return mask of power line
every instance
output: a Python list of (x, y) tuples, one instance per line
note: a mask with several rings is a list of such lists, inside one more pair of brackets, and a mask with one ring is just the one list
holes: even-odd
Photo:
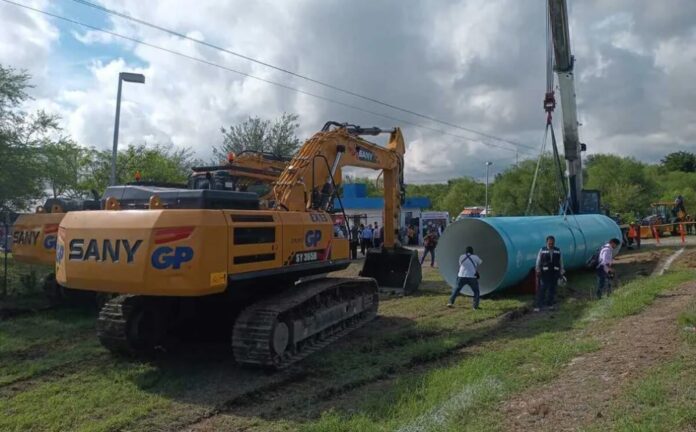
[(497, 141), (503, 142), (520, 147), (536, 150), (535, 147), (527, 145), (449, 122), (405, 108), (371, 97), (322, 81), (307, 76), (248, 56), (208, 42), (184, 34), (152, 23), (112, 9), (84, 0), (72, 0), (72, 1), (101, 11), (175, 36), (258, 64), (293, 76), (324, 87), (358, 98), (415, 116), (434, 122), (465, 131)]
[(21, 4), (11, 0), (2, 0), (3, 2), (36, 12), (73, 24), (78, 25), (135, 43), (172, 54), (214, 67), (231, 72), (253, 79), (273, 85), (311, 97), (348, 108), (419, 128), (435, 132), (467, 141), (514, 152), (518, 150), (512, 148), (451, 133), (444, 130), (420, 124), (383, 113), (373, 111), (323, 96), (319, 95), (277, 82), (256, 76), (221, 65), (204, 59), (166, 48), (101, 28), (43, 10), (29, 6)]

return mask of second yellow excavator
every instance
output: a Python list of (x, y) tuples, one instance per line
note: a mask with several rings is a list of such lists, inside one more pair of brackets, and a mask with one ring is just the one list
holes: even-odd
[[(68, 213), (59, 226), (56, 256), (57, 282), (74, 289), (103, 291), (121, 294), (102, 307), (96, 327), (102, 344), (116, 353), (137, 353), (165, 345), (174, 332), (190, 330), (191, 317), (205, 317), (230, 333), (234, 356), (238, 363), (281, 368), (301, 359), (375, 317), (378, 306), (378, 284), (404, 287), (409, 291), (420, 283), (421, 275), (415, 252), (401, 248), (395, 242), (401, 205), (404, 198), (403, 172), (405, 145), (400, 129), (384, 130), (330, 122), (306, 142), (282, 172), (272, 190), (272, 209), (261, 209), (258, 195), (250, 192), (214, 191), (192, 191), (183, 204), (177, 208), (177, 201), (152, 194), (147, 210), (84, 212)], [(367, 256), (361, 277), (338, 278), (318, 276), (349, 266), (349, 239), (336, 237), (330, 213), (340, 185), (341, 167), (354, 166), (384, 171), (384, 248)], [(390, 134), (386, 149), (363, 139), (359, 136), (383, 134)], [(115, 197), (107, 198), (106, 209), (123, 207)]]
[[(167, 184), (160, 182), (143, 182), (139, 181), (120, 186), (111, 186), (106, 189), (104, 196), (118, 197), (119, 206), (125, 209), (148, 208), (148, 200), (154, 193), (163, 193), (183, 200), (192, 189), (233, 190), (254, 190), (258, 192), (264, 205), (268, 205), (272, 183), (277, 179), (289, 160), (267, 153), (252, 151), (247, 151), (228, 156), (228, 164), (193, 168), (188, 180), (187, 184)], [(54, 265), (56, 242), (59, 224), (67, 212), (90, 210), (99, 210), (103, 205), (96, 191), (93, 191), (94, 199), (49, 198), (43, 206), (38, 206), (35, 213), (29, 213), (20, 215), (13, 226), (13, 258), (18, 262), (36, 265)], [(51, 304), (57, 305), (67, 303), (83, 302), (91, 303), (94, 297), (92, 293), (67, 289), (56, 282), (54, 273), (49, 273), (43, 281), (43, 288)]]

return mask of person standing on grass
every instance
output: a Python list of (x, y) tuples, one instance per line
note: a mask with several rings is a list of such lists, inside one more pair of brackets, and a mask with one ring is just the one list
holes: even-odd
[(546, 246), (541, 249), (537, 256), (535, 269), (538, 282), (538, 288), (535, 297), (534, 312), (539, 312), (542, 307), (546, 306), (553, 310), (554, 306), (554, 300), (559, 278), (561, 278), (565, 272), (563, 266), (562, 254), (559, 248), (555, 247), (555, 239), (553, 235), (546, 238)]
[(407, 228), (408, 245), (415, 245), (416, 243), (415, 239), (416, 235), (415, 229), (413, 225), (409, 225), (408, 230)]
[(351, 259), (357, 259), (357, 250), (360, 236), (359, 229), (357, 224), (353, 223), (351, 227), (350, 234), (350, 247)]
[(364, 256), (368, 248), (372, 247), (372, 242), (373, 232), (370, 223), (362, 229), (361, 246), (361, 252)]
[(600, 249), (598, 261), (598, 265), (596, 270), (597, 276), (597, 298), (601, 299), (603, 293), (606, 291), (607, 295), (611, 295), (611, 282), (609, 281), (613, 276), (613, 250), (620, 245), (620, 241), (614, 237)]
[(430, 254), (431, 256), (431, 267), (434, 267), (435, 257), (435, 249), (437, 245), (438, 239), (436, 234), (434, 230), (432, 230), (424, 237), (424, 252), (420, 262), (421, 266), (422, 266), (425, 260), (427, 255)]
[(459, 257), (459, 269), (457, 281), (457, 285), (453, 288), (447, 307), (453, 307), (454, 302), (462, 289), (465, 285), (469, 286), (474, 294), (473, 299), (473, 309), (478, 311), (480, 302), (479, 277), (478, 267), (484, 262), (474, 253), (473, 247), (467, 245), (465, 254)]

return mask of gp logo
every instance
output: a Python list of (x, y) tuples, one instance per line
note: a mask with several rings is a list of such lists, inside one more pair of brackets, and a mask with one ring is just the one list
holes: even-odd
[(322, 234), (320, 230), (310, 230), (306, 232), (305, 237), (305, 245), (310, 248), (315, 247), (319, 244), (320, 240), (321, 240)]
[(167, 246), (163, 246), (156, 249), (151, 256), (151, 263), (154, 268), (160, 270), (164, 270), (169, 268), (176, 269), (180, 269), (182, 264), (191, 261), (194, 255), (194, 252), (192, 248), (187, 246), (181, 246), (174, 248)]
[(55, 249), (56, 247), (56, 236), (54, 235), (48, 235), (44, 237), (43, 245), (45, 249)]

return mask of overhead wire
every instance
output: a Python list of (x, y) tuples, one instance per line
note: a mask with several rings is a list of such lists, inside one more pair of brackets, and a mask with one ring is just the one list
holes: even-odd
[(161, 26), (103, 6), (86, 0), (71, 0), (74, 2), (135, 23), (208, 47), (287, 74), (332, 90), (342, 93), (377, 104), (427, 120), (461, 130), (490, 139), (510, 144), (519, 147), (536, 150), (535, 147), (524, 144), (453, 123), (381, 100), (352, 91), (327, 82), (315, 79), (303, 74), (298, 73), (220, 46)]
[(6, 3), (52, 17), (66, 22), (84, 27), (141, 45), (165, 52), (240, 75), (317, 99), (344, 107), (412, 126), (469, 142), (482, 144), (491, 147), (513, 152), (518, 151), (522, 153), (531, 154), (530, 152), (520, 150), (493, 143), (487, 142), (456, 134), (440, 129), (392, 116), (388, 114), (367, 109), (310, 92), (294, 87), (247, 73), (198, 57), (193, 56), (128, 36), (50, 12), (10, 0), (0, 0)]

